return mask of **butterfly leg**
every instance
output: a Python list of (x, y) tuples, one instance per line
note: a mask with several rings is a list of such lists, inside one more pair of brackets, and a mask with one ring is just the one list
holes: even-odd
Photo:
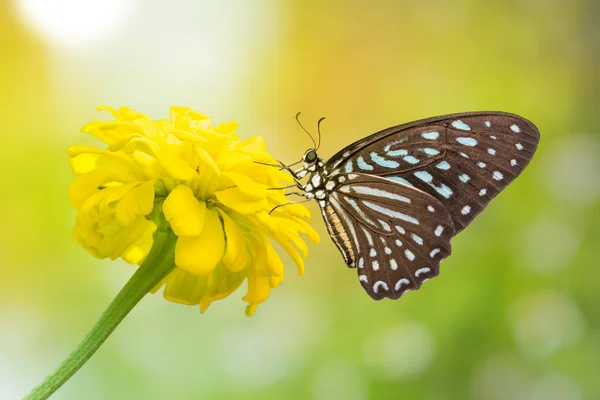
[(281, 207), (290, 205), (299, 204), (305, 203), (311, 201), (310, 199), (308, 199), (301, 201), (291, 202), (283, 204), (278, 205), (273, 208), (269, 213), (269, 215), (275, 211), (277, 209)]

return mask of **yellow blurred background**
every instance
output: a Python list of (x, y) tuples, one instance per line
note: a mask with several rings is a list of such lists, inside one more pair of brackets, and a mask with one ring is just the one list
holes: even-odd
[(53, 399), (396, 399), (575, 400), (600, 398), (600, 78), (600, 3), (596, 0), (490, 0), (314, 1), (236, 0), (209, 1), (75, 0), (3, 0), (0, 4), (0, 164), (2, 173), (0, 223), (0, 399), (19, 399), (42, 380), (78, 343), (135, 269), (125, 263), (94, 260), (70, 238), (75, 214), (65, 195), (72, 177), (65, 152), (69, 145), (97, 143), (78, 131), (85, 122), (109, 117), (95, 113), (97, 104), (126, 105), (157, 118), (167, 118), (169, 105), (189, 106), (212, 116), (215, 122), (240, 120), (240, 137), (264, 136), (271, 152), (286, 162), (296, 161), (311, 143), (292, 118), (300, 110), (309, 129), (324, 115), (322, 155), (328, 157), (351, 142), (383, 128), (419, 118), (460, 111), (501, 110), (520, 114), (536, 123), (542, 134), (539, 150), (525, 173), (499, 196), (473, 224), (453, 241), (454, 255), (443, 263), (441, 276), (397, 301), (374, 302), (366, 295), (327, 236), (316, 205), (310, 206), (323, 241), (311, 249), (305, 275), (299, 278), (288, 258), (286, 280), (252, 318), (244, 317), (243, 288), (200, 315), (197, 308), (170, 303), (155, 295), (146, 297), (84, 368), (56, 393)]

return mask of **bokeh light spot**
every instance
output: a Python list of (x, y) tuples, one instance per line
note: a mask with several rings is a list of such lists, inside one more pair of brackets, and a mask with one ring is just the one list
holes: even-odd
[(581, 334), (583, 327), (582, 316), (576, 304), (564, 293), (545, 291), (524, 296), (513, 305), (512, 316), (515, 339), (523, 351), (535, 357), (548, 357), (558, 350), (575, 342)]
[(577, 232), (561, 222), (544, 215), (536, 222), (528, 227), (519, 238), (518, 243), (520, 247), (516, 253), (521, 258), (519, 264), (523, 263), (534, 271), (541, 273), (552, 273), (568, 268), (580, 245), (581, 239)]
[(352, 365), (340, 360), (335, 361), (331, 361), (322, 366), (316, 371), (313, 385), (313, 400), (329, 400), (333, 399), (356, 400), (367, 399), (367, 388), (364, 380), (357, 369)]
[(371, 368), (386, 375), (390, 378), (413, 377), (419, 375), (427, 369), (433, 360), (436, 352), (435, 339), (427, 327), (417, 322), (410, 321), (401, 323), (385, 331), (373, 334), (363, 345), (363, 353), (365, 361)]
[(85, 0), (17, 0), (16, 4), (18, 10), (31, 28), (38, 32), (41, 37), (53, 44), (61, 46), (74, 46), (88, 44), (98, 41), (111, 35), (122, 25), (135, 6), (136, 0), (105, 0), (101, 1)]

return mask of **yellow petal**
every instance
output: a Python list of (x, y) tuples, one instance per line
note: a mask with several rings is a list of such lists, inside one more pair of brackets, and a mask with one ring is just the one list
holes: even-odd
[(144, 260), (150, 251), (152, 247), (153, 243), (153, 234), (156, 229), (156, 225), (152, 222), (148, 220), (149, 224), (145, 224), (146, 228), (136, 241), (131, 244), (124, 250), (122, 254), (122, 258), (128, 263), (140, 265)]
[(235, 185), (239, 188), (240, 192), (246, 195), (248, 199), (260, 199), (266, 197), (267, 193), (267, 189), (265, 186), (258, 183), (252, 178), (249, 176), (241, 173), (233, 172), (224, 172), (222, 175), (232, 180)]
[(135, 188), (125, 195), (118, 204), (115, 211), (115, 216), (122, 225), (127, 226), (140, 216), (146, 216), (152, 211), (154, 204), (154, 186), (155, 180), (147, 181)]
[(200, 196), (205, 197), (212, 195), (215, 191), (220, 178), (220, 171), (218, 166), (208, 152), (197, 146), (193, 148), (198, 160), (198, 178), (196, 182), (198, 192)]
[(215, 268), (222, 258), (224, 251), (225, 243), (222, 224), (216, 211), (207, 208), (204, 228), (199, 236), (180, 236), (177, 241), (175, 252), (175, 261), (178, 266), (196, 275), (204, 275), (210, 272)]
[(243, 298), (243, 300), (252, 304), (258, 304), (266, 301), (269, 296), (270, 290), (270, 285), (268, 279), (266, 275), (261, 275), (257, 276), (248, 276), (248, 289), (247, 293)]
[(187, 186), (183, 185), (179, 185), (173, 189), (163, 204), (163, 210), (165, 217), (170, 224), (176, 236), (199, 236), (205, 227), (206, 209), (206, 204), (198, 200), (194, 195), (191, 189)]
[(223, 212), (221, 212), (226, 239), (226, 250), (223, 259), (224, 266), (231, 271), (235, 272), (240, 271), (246, 267), (249, 261), (249, 255), (246, 246), (246, 241), (241, 231), (232, 219)]
[(237, 187), (216, 192), (217, 199), (224, 205), (242, 214), (252, 214), (264, 211), (267, 207), (267, 202), (265, 198), (258, 199), (253, 199), (244, 193)]
[(176, 179), (185, 180), (193, 180), (199, 178), (198, 174), (188, 162), (184, 161), (178, 145), (167, 145), (165, 144), (157, 154), (157, 158), (167, 174)]
[(115, 182), (121, 182), (126, 183), (131, 181), (133, 177), (127, 173), (123, 173), (102, 169), (96, 169), (79, 176), (71, 184), (68, 191), (68, 197), (76, 209), (80, 209), (83, 204), (87, 199), (101, 190), (106, 183)]

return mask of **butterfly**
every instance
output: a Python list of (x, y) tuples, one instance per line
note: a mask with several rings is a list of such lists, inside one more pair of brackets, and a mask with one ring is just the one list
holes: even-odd
[(522, 172), (535, 153), (539, 140), (539, 132), (535, 125), (523, 117), (505, 112), (468, 112), (429, 118), (388, 128), (364, 138), (346, 147), (326, 161), (319, 157), (317, 144), (311, 135), (314, 146), (304, 153), (301, 168), (294, 170), (280, 162), (281, 166), (291, 173), (305, 201), (316, 200), (331, 238), (341, 253), (347, 266), (357, 270), (359, 282), (367, 293), (376, 301), (385, 298), (398, 299), (407, 291), (419, 289), (423, 282), (438, 275), (441, 261), (451, 254), (451, 239), (471, 223), (487, 204)]

